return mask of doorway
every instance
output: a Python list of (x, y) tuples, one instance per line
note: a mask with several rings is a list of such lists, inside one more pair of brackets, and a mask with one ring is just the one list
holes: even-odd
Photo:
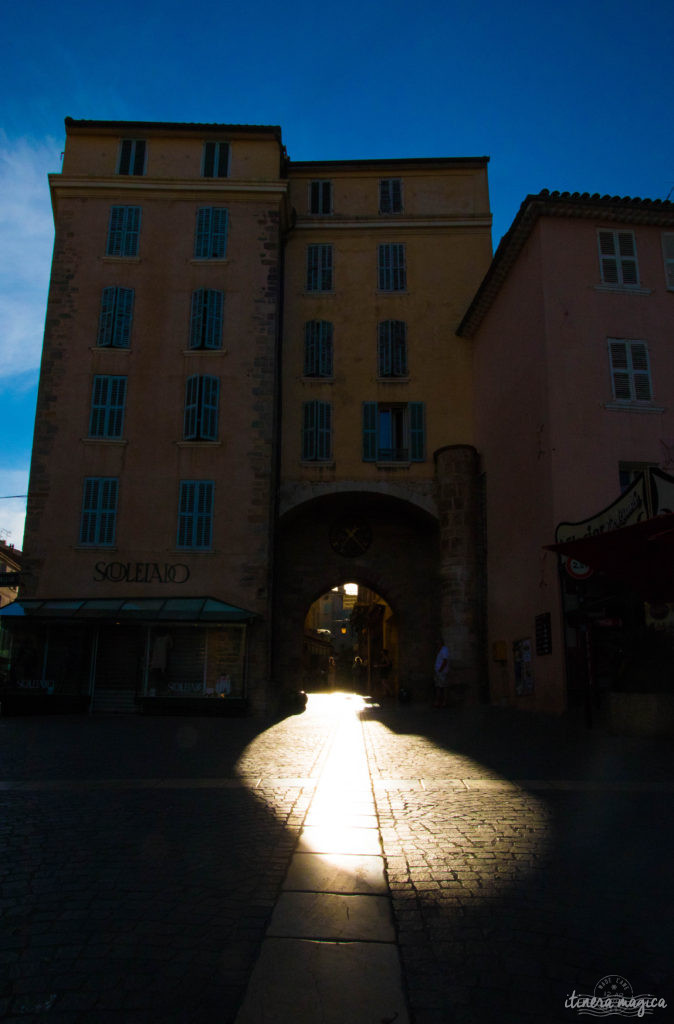
[(304, 689), (308, 692), (325, 691), (345, 691), (378, 698), (395, 697), (398, 691), (399, 639), (397, 616), (384, 597), (373, 589), (354, 581), (348, 581), (327, 591), (310, 605), (304, 621), (303, 658)]

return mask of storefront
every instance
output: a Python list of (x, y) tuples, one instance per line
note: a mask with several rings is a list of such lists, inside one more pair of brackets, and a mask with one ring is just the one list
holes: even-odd
[(584, 522), (559, 524), (555, 544), (548, 549), (559, 553), (566, 646), (569, 703), (584, 703), (589, 717), (618, 703), (613, 695), (630, 693), (674, 695), (674, 477), (652, 468), (641, 474), (615, 502)]
[(201, 598), (136, 599), (26, 600), (15, 602), (0, 611), (0, 700), (3, 714), (87, 711), (228, 714), (247, 709), (247, 635), (254, 614), (209, 597)]

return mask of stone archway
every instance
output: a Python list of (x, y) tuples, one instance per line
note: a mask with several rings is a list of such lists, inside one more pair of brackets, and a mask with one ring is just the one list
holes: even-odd
[(364, 492), (342, 493), (312, 499), (288, 511), (279, 522), (276, 551), (275, 588), (274, 688), (278, 691), (296, 689), (301, 679), (303, 626), (307, 609), (317, 597), (341, 582), (354, 580), (382, 595), (395, 610), (399, 635), (399, 676), (402, 684), (419, 700), (430, 694), (434, 649), (440, 625), (439, 538), (438, 521), (428, 513), (400, 498)]

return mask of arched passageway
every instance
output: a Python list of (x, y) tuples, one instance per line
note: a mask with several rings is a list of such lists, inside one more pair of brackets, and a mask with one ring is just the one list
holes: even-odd
[(341, 690), (381, 698), (397, 696), (399, 688), (399, 636), (397, 615), (383, 596), (356, 582), (350, 581), (334, 587), (311, 604), (304, 625), (303, 648), (303, 689), (308, 692)]
[[(359, 492), (326, 496), (304, 503), (285, 514), (280, 521), (276, 557), (274, 685), (282, 690), (301, 689), (306, 681), (304, 649), (307, 616), (313, 604), (336, 586), (357, 582), (370, 622), (361, 622), (360, 629), (367, 629), (358, 642), (369, 642), (371, 663), (368, 682), (381, 688), (379, 674), (382, 648), (394, 642), (395, 682), (420, 699), (430, 694), (434, 648), (440, 626), (440, 593), (438, 573), (438, 523), (432, 516), (411, 503), (379, 494)], [(379, 632), (375, 627), (374, 618), (382, 616)]]

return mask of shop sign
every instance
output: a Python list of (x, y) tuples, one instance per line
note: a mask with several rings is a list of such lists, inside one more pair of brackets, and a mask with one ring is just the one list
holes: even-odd
[(182, 563), (134, 562), (113, 562), (107, 563), (102, 561), (95, 564), (94, 571), (94, 580), (116, 583), (158, 583), (181, 584), (187, 581), (190, 576), (190, 571), (188, 566)]

